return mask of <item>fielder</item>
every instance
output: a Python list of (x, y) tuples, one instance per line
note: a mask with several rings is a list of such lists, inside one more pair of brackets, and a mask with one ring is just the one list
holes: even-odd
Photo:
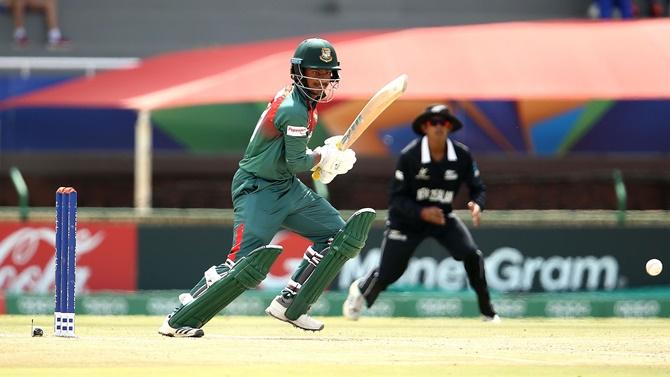
[(468, 203), (474, 225), (478, 227), (486, 196), (486, 190), (475, 162), (466, 146), (450, 140), (447, 135), (462, 128), (462, 123), (449, 110), (447, 106), (438, 104), (429, 107), (413, 121), (412, 128), (420, 137), (409, 144), (402, 152), (392, 181), (388, 223), (381, 248), (382, 252), (380, 265), (365, 276), (356, 280), (351, 284), (348, 296), (343, 306), (343, 313), (346, 318), (354, 320), (360, 318), (363, 302), (371, 308), (380, 293), (401, 277), (408, 265), (410, 258), (419, 244), (427, 237), (433, 237), (450, 252), (455, 259), (463, 262), (471, 286), (476, 292), (480, 311), (486, 321), (501, 322), (492, 306), (486, 280), (483, 257), (466, 226), (452, 212), (452, 202), (463, 182), (467, 184), (471, 199)]
[(320, 331), (325, 326), (322, 322), (308, 315), (307, 311), (337, 274), (345, 262), (356, 256), (363, 247), (375, 215), (372, 209), (360, 209), (345, 223), (335, 208), (301, 182), (294, 174), (320, 168), (322, 172), (320, 179), (323, 183), (329, 183), (338, 175), (347, 173), (356, 161), (355, 152), (349, 149), (341, 151), (335, 146), (339, 137), (332, 137), (313, 151), (306, 148), (317, 122), (317, 104), (330, 101), (339, 83), (340, 67), (334, 47), (326, 40), (314, 38), (305, 40), (299, 44), (291, 60), (290, 75), (292, 83), (278, 92), (259, 119), (232, 183), (232, 195), (234, 210), (234, 233), (233, 246), (224, 263), (206, 270), (203, 277), (190, 292), (179, 295), (181, 305), (166, 318), (159, 330), (161, 335), (179, 337), (200, 337), (204, 335), (202, 328), (207, 322), (247, 289), (253, 289), (265, 278), (271, 266), (282, 250), (281, 246), (268, 245), (279, 228), (285, 228), (311, 240), (314, 244), (305, 251), (304, 257), (288, 284), (266, 309), (266, 314), (305, 330)]

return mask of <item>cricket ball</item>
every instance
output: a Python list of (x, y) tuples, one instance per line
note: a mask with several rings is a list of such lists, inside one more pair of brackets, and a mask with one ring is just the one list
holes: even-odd
[(32, 336), (35, 337), (39, 337), (43, 336), (44, 333), (42, 328), (36, 327), (33, 329)]
[(646, 264), (646, 270), (648, 274), (652, 276), (656, 276), (660, 274), (662, 272), (663, 266), (661, 261), (657, 259), (650, 259)]

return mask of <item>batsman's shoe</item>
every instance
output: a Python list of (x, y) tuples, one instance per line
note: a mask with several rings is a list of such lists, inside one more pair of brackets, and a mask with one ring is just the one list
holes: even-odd
[(363, 307), (364, 302), (364, 298), (362, 292), (360, 291), (359, 284), (361, 279), (357, 279), (350, 285), (348, 295), (346, 299), (343, 304), (343, 316), (350, 320), (357, 320), (360, 318)]
[(324, 327), (324, 323), (318, 320), (317, 320), (306, 314), (299, 316), (296, 320), (292, 320), (286, 317), (285, 313), (288, 308), (281, 304), (282, 296), (277, 296), (271, 303), (265, 311), (269, 315), (279, 320), (290, 323), (296, 327), (308, 331), (321, 331)]
[(185, 326), (180, 327), (175, 329), (170, 326), (168, 322), (171, 316), (172, 315), (168, 315), (165, 319), (163, 323), (158, 330), (159, 334), (170, 337), (181, 337), (190, 338), (188, 337), (198, 338), (204, 336), (204, 332), (202, 329)]
[(493, 324), (498, 324), (502, 322), (502, 321), (499, 315), (497, 314), (492, 315), (494, 316), (483, 316), (482, 319), (485, 322)]

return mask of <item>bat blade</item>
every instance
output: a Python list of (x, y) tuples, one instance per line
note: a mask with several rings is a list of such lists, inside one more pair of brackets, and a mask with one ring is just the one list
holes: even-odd
[[(408, 78), (406, 74), (402, 74), (377, 91), (355, 118), (337, 145), (338, 149), (343, 150), (348, 149), (379, 116), (385, 110), (404, 93), (407, 87), (407, 80)], [(320, 168), (316, 168), (311, 177), (316, 180), (320, 178)]]
[(402, 74), (377, 91), (355, 118), (345, 133), (339, 145), (340, 149), (344, 150), (350, 147), (374, 121), (387, 108), (405, 92), (407, 85), (407, 74)]

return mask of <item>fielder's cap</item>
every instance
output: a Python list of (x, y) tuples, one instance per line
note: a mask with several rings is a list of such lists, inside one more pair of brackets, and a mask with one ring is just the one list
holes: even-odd
[(419, 135), (425, 135), (421, 128), (424, 123), (431, 120), (442, 121), (449, 123), (451, 125), (450, 132), (454, 132), (463, 127), (462, 122), (452, 114), (448, 106), (444, 104), (434, 104), (427, 107), (423, 113), (421, 114), (413, 121), (412, 126), (413, 131)]

